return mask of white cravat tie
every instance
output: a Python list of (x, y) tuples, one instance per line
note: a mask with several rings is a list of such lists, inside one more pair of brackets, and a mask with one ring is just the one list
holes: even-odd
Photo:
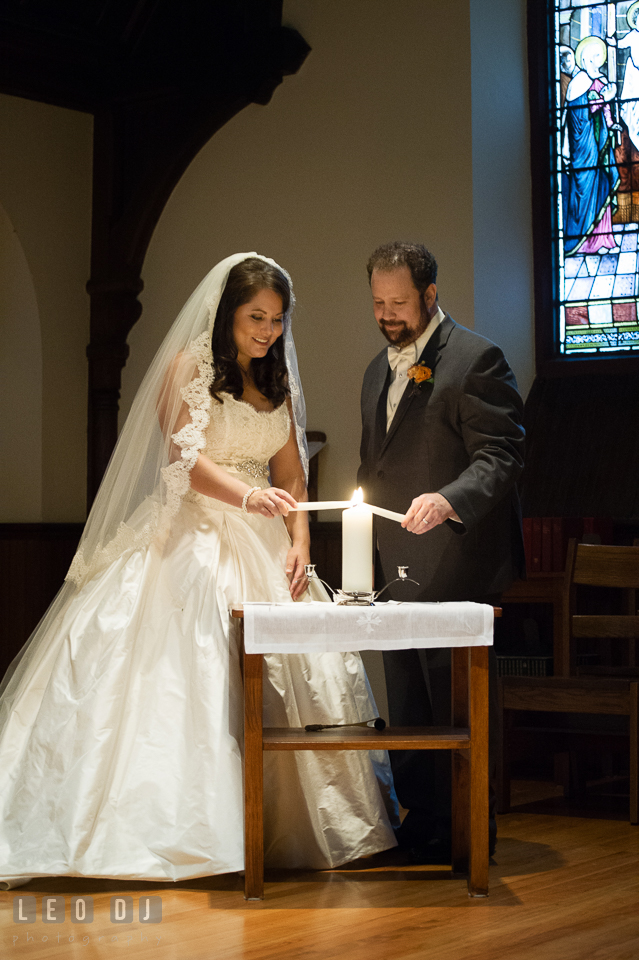
[(408, 369), (415, 364), (417, 357), (416, 343), (414, 342), (402, 348), (398, 348), (392, 345), (387, 348), (389, 365), (392, 372), (392, 380), (389, 386), (387, 404), (387, 430), (390, 425), (398, 405), (408, 382)]
[(402, 348), (391, 345), (387, 347), (388, 361), (391, 371), (395, 371), (400, 364), (403, 368), (407, 361), (407, 368), (415, 363), (416, 357), (416, 344), (414, 342)]
[(408, 369), (417, 362), (433, 332), (444, 318), (443, 312), (439, 308), (420, 337), (412, 343), (402, 348), (391, 345), (387, 348), (388, 361), (391, 371), (391, 378), (387, 398), (387, 430), (388, 430), (408, 382)]

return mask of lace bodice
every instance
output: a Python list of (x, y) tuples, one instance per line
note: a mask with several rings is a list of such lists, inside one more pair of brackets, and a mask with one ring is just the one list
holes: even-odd
[(271, 457), (286, 444), (290, 433), (291, 422), (287, 406), (285, 403), (273, 411), (259, 411), (249, 404), (224, 393), (224, 403), (211, 402), (210, 421), (205, 433), (206, 443), (203, 453), (217, 463), (226, 466), (230, 464), (251, 461), (267, 465)]

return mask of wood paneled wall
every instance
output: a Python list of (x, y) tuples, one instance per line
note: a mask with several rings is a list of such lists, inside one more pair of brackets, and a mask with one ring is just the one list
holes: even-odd
[(522, 504), (524, 516), (610, 517), (618, 521), (627, 522), (639, 519), (639, 374), (598, 374), (594, 365), (592, 375), (536, 379), (526, 402), (524, 422), (527, 435), (525, 468), (523, 482)]
[(73, 556), (83, 528), (83, 524), (16, 524), (0, 524), (0, 675), (4, 674), (6, 668), (28, 638), (61, 586)]
[(341, 587), (342, 561), (341, 551), (342, 545), (342, 526), (341, 521), (329, 522), (318, 521), (310, 523), (311, 541), (311, 560), (316, 566), (316, 571), (319, 577), (327, 582), (334, 589)]

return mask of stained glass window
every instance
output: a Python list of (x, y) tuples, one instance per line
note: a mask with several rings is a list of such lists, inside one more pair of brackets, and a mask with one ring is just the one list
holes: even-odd
[(639, 322), (637, 312), (639, 287), (639, 1), (603, 3), (586, 0), (551, 0), (554, 35), (554, 73), (550, 101), (554, 119), (553, 168), (554, 239), (558, 281), (558, 354), (565, 356), (589, 355), (622, 356), (639, 352)]

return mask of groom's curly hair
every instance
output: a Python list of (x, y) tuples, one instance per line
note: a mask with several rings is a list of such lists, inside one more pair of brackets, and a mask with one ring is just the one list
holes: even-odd
[(367, 267), (369, 282), (374, 268), (383, 271), (391, 271), (406, 266), (410, 271), (413, 283), (421, 296), (431, 284), (436, 283), (437, 275), (437, 263), (433, 255), (421, 244), (395, 241), (383, 245), (377, 248), (368, 260)]
[[(260, 258), (252, 257), (242, 261), (230, 270), (225, 288), (217, 308), (212, 335), (212, 348), (214, 360), (214, 380), (211, 386), (211, 394), (216, 400), (223, 402), (220, 392), (225, 391), (240, 400), (244, 390), (241, 370), (237, 361), (238, 352), (233, 335), (233, 323), (236, 310), (249, 301), (263, 289), (270, 289), (281, 297), (283, 313), (287, 314), (291, 301), (291, 289), (286, 275), (278, 268)], [(280, 336), (270, 347), (265, 357), (251, 359), (251, 370), (256, 387), (275, 407), (279, 407), (289, 395), (288, 376), (284, 353), (284, 337)]]

